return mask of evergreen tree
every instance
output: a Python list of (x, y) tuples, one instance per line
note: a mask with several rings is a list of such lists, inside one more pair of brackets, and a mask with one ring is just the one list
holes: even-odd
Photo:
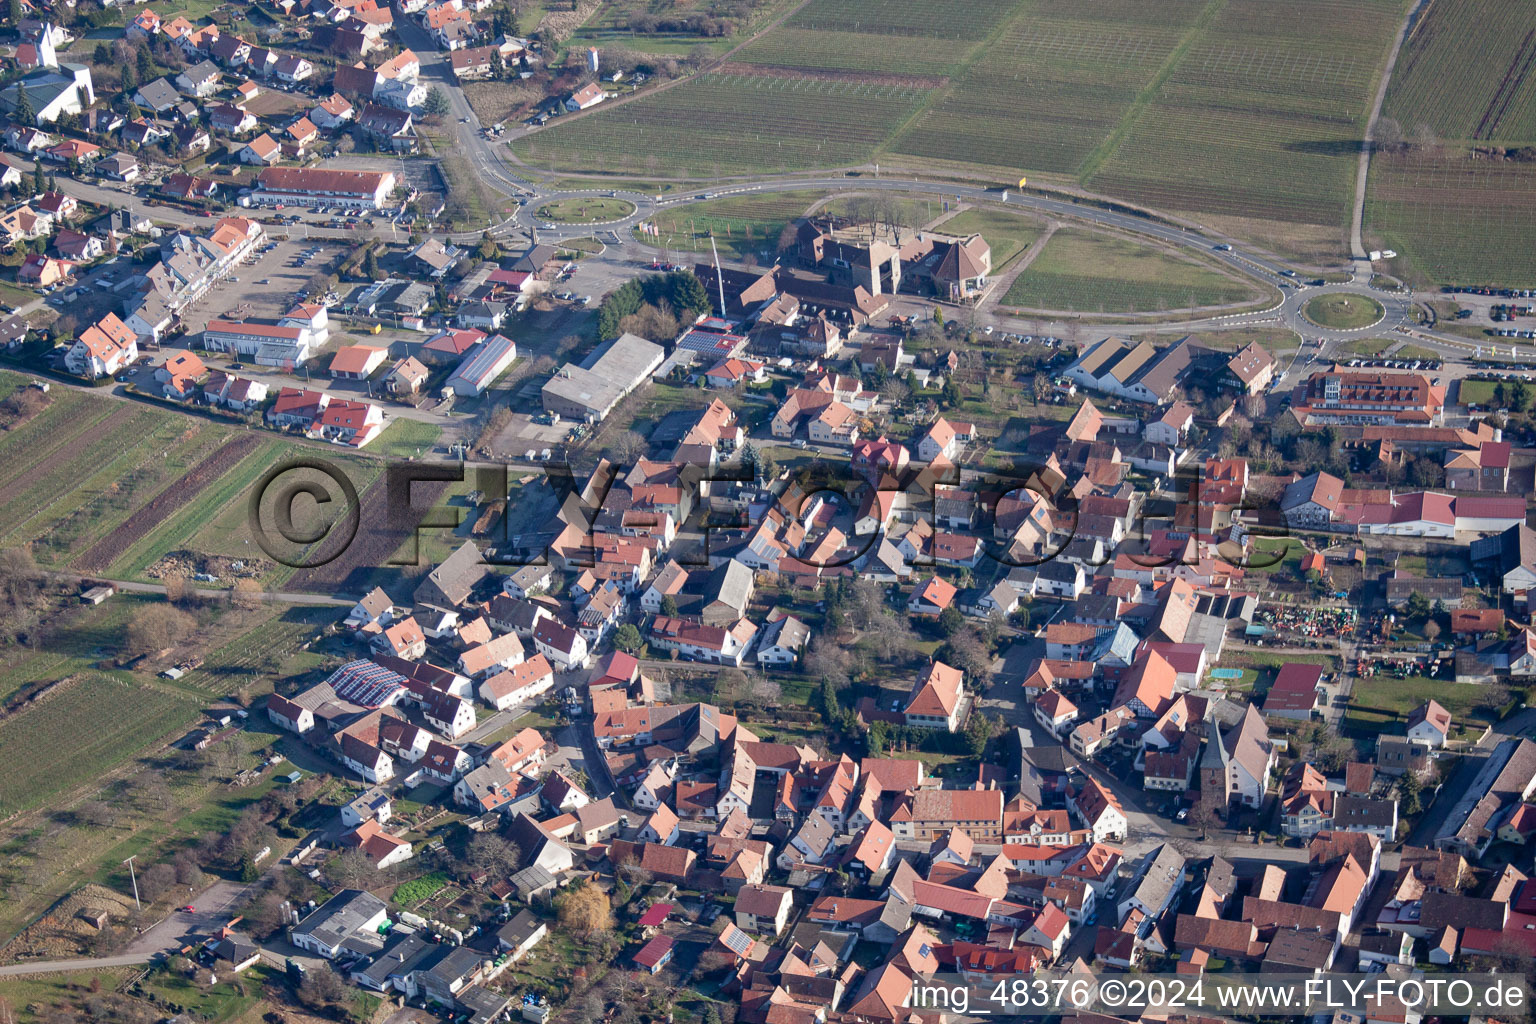
[(154, 77), (155, 67), (147, 46), (137, 48), (136, 64), (137, 76), (140, 81), (148, 82)]
[(24, 16), (22, 6), (19, 0), (8, 0), (8, 23), (12, 26), (18, 26)]
[(102, 65), (114, 63), (111, 48), (104, 42), (97, 44), (93, 53), (92, 60), (94, 64)]
[(16, 98), (13, 116), (15, 121), (24, 125), (33, 125), (36, 121), (36, 114), (28, 95), (24, 82), (18, 82)]
[(445, 115), (450, 111), (450, 103), (447, 96), (440, 87), (433, 87), (428, 93), (423, 109), (427, 115), (437, 117)]
[(694, 274), (688, 271), (675, 271), (666, 275), (668, 298), (673, 308), (679, 311), (687, 311), (695, 315), (709, 313), (713, 307), (707, 292), (702, 283)]
[(47, 190), (47, 177), (41, 159), (35, 163), (34, 176), (35, 191), (40, 192)]
[(125, 64), (122, 68), (122, 79), (121, 83), (123, 93), (131, 95), (137, 87), (138, 82), (136, 74), (133, 66)]
[(380, 280), (382, 276), (378, 263), (378, 257), (375, 249), (371, 247), (366, 250), (363, 262), (363, 273), (370, 280)]

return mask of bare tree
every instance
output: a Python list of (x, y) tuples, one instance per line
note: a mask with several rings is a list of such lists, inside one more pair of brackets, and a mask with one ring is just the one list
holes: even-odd
[(259, 607), (263, 600), (264, 591), (260, 584), (253, 579), (245, 578), (236, 579), (230, 594), (231, 603), (237, 608), (244, 610), (250, 610)]
[(29, 548), (7, 548), (0, 550), (0, 592), (12, 606), (26, 605), (35, 597), (40, 577), (36, 563)]
[(782, 686), (779, 681), (766, 673), (755, 673), (751, 688), (752, 696), (766, 706), (777, 706), (782, 698)]
[(614, 439), (611, 445), (612, 454), (615, 461), (625, 466), (632, 465), (647, 452), (648, 444), (646, 438), (634, 430), (625, 430)]
[(350, 997), (350, 990), (338, 974), (326, 967), (318, 967), (307, 972), (297, 991), (299, 1001), (307, 1008), (318, 1011), (325, 1011), (345, 1003)]
[(332, 860), (326, 867), (326, 874), (339, 885), (345, 888), (366, 888), (369, 882), (377, 879), (378, 871), (365, 853), (360, 850), (353, 849), (344, 851)]
[(587, 937), (611, 931), (614, 923), (609, 896), (593, 885), (587, 884), (567, 890), (559, 902), (558, 911), (559, 920), (565, 928), (583, 937)]
[(125, 638), (125, 651), (130, 654), (149, 654), (172, 647), (191, 634), (197, 624), (191, 615), (169, 604), (152, 604), (137, 611), (127, 627)]
[(1402, 151), (1406, 143), (1405, 136), (1401, 125), (1396, 119), (1388, 117), (1382, 117), (1377, 120), (1373, 136), (1374, 146), (1381, 151), (1391, 153), (1397, 153)]
[(1412, 141), (1414, 149), (1424, 156), (1429, 157), (1438, 157), (1441, 152), (1441, 142), (1435, 131), (1428, 123), (1420, 122), (1414, 128)]
[(468, 842), (466, 861), (474, 869), (499, 878), (508, 877), (520, 868), (522, 854), (517, 845), (502, 836), (492, 833), (479, 833)]

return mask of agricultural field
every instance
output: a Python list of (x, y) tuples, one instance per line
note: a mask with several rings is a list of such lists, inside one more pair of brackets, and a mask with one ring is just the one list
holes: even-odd
[(169, 533), (166, 528), (188, 510), (192, 512), (191, 524), (199, 524), (240, 494), (238, 469), (244, 462), (264, 449), (274, 456), (281, 445), (277, 442), (249, 433), (226, 438), (222, 444), (186, 470), (185, 474), (158, 493), (109, 534), (76, 559), (75, 564), (86, 572), (103, 572), (129, 558), (146, 559), (158, 558), (183, 534), (179, 529)]
[[(114, 578), (151, 579), (150, 570), (160, 558), (176, 553), (243, 561), (259, 560), (263, 571), (257, 580), (269, 590), (282, 586), (295, 570), (270, 562), (254, 540), (249, 524), (249, 493), (263, 473), (298, 451), (275, 439), (264, 439), (264, 445), (146, 534), (114, 562), (109, 574)], [(382, 463), (354, 456), (340, 458), (325, 452), (326, 459), (347, 475), (361, 493), (382, 471)], [(296, 527), (303, 530), (333, 521), (331, 510), (320, 510), (307, 500), (298, 500), (293, 507)], [(335, 493), (335, 486), (325, 478), (304, 469), (282, 476), (283, 483), (311, 479)], [(264, 506), (263, 522), (270, 522), (268, 506)]]
[(794, 75), (742, 74), (707, 74), (661, 93), (545, 129), (513, 144), (519, 158), (537, 166), (552, 162), (600, 171), (650, 171), (665, 166), (670, 170), (714, 176), (738, 173), (791, 170), (862, 163), (924, 99), (926, 90), (904, 85), (878, 85)]
[(796, 11), (783, 25), (732, 56), (735, 61), (767, 67), (797, 69), (833, 76), (851, 76), (873, 71), (879, 77), (946, 76), (956, 72), (979, 42), (983, 41), (1019, 7), (1019, 0), (977, 0), (966, 5), (964, 18), (939, 17), (931, 0), (867, 0), (861, 3), (848, 3), (843, 0), (813, 0)]
[(1434, 0), (1426, 9), (1400, 51), (1382, 114), (1396, 120), (1411, 137), (1422, 123), (1442, 139), (1512, 143), (1536, 143), (1536, 8), (1523, 0)]
[(1026, 171), (1074, 176), (1098, 143), (1113, 131), (1170, 57), (1201, 10), (1201, 4), (1180, 0), (1140, 3), (1129, 0), (1106, 0), (1089, 8), (1066, 0), (1040, 0), (1010, 23), (890, 147), (895, 153), (930, 160), (1007, 169), (1009, 178)]
[(1055, 233), (1031, 264), (1016, 279), (1002, 299), (1004, 305), (1033, 309), (1083, 312), (1176, 310), (1196, 306), (1236, 304), (1259, 297), (1254, 288), (1203, 264), (1111, 236), (1080, 229), (1064, 229)]
[(1086, 184), (1100, 191), (1165, 210), (1237, 218), (1252, 223), (1311, 225), (1323, 229), (1341, 245), (1349, 221), (1358, 148), (1378, 77), (1406, 5), (1404, 0), (1300, 0), (1278, 18), (1268, 5), (1212, 0), (1213, 15), (1188, 35), (1161, 79), (1128, 121), (1078, 170)]
[(787, 21), (788, 26), (819, 31), (844, 31), (872, 33), (887, 36), (901, 36), (978, 41), (983, 39), (1004, 19), (1011, 15), (1019, 6), (1018, 0), (969, 0), (964, 9), (964, 16), (945, 17), (944, 12), (958, 13), (930, 0), (864, 0), (855, 4), (843, 0), (812, 0), (794, 13)]
[(1382, 110), (1412, 143), (1404, 152), (1379, 152), (1372, 158), (1365, 226), (1371, 245), (1394, 248), (1399, 254), (1391, 270), (1411, 284), (1474, 283), (1529, 287), (1536, 282), (1536, 257), (1528, 243), (1536, 222), (1536, 147), (1536, 8), (1522, 0), (1437, 0), (1429, 5), (1402, 48)]
[(834, 78), (869, 76), (880, 79), (923, 81), (929, 85), (939, 85), (956, 70), (975, 43), (962, 40), (789, 27), (781, 27), (733, 55), (733, 66), (778, 72), (793, 71)]
[(966, 237), (973, 233), (980, 233), (991, 248), (992, 271), (994, 277), (1016, 256), (1036, 241), (1045, 229), (1037, 218), (1011, 212), (986, 208), (972, 208), (958, 213), (936, 225), (935, 230), (959, 237)]
[(1373, 91), (1409, 0), (1300, 0), (1280, 19), (1266, 6), (1234, 0), (1105, 0), (1089, 10), (1065, 0), (990, 1), (953, 19), (927, 0), (816, 0), (732, 56), (728, 65), (678, 88), (540, 132), (516, 145), (519, 155), (535, 164), (551, 162), (617, 171), (667, 167), (672, 173), (727, 174), (845, 166), (874, 159), (976, 171), (1008, 181), (1023, 173), (1077, 183), (1106, 194), (1222, 223), (1290, 252), (1337, 258), (1351, 208), (1355, 159)]
[(49, 408), (17, 429), (0, 434), (0, 448), (6, 455), (0, 470), (0, 545), (32, 544), (37, 561), (45, 565), (69, 565), (124, 523), (130, 514), (173, 485), (192, 468), (210, 457), (234, 434), (225, 427), (132, 403), (114, 402), (56, 388)]
[(8, 814), (39, 805), (58, 792), (93, 779), (135, 755), (152, 742), (191, 722), (198, 713), (198, 702), (190, 696), (116, 674), (85, 672), (69, 678), (57, 689), (0, 722), (0, 813)]
[(252, 628), (243, 628), (248, 620), (242, 619), (228, 640), (210, 650), (204, 657), (204, 664), (176, 681), (185, 689), (197, 689), (220, 697), (242, 688), (255, 695), (269, 692), (274, 678), (306, 671), (323, 663), (325, 658), (301, 649), (314, 635), (317, 628), (337, 620), (341, 612), (335, 608), (295, 606), (279, 613), (275, 604), (247, 614), (266, 619)]
[(1474, 160), (1461, 155), (1421, 156), (1411, 153), (1404, 155), (1378, 154), (1372, 158), (1365, 219), (1367, 237), (1396, 250), (1400, 256), (1390, 264), (1393, 273), (1418, 286), (1445, 283), (1472, 283), (1519, 287), (1536, 287), (1536, 252), (1528, 243), (1536, 229), (1536, 164), (1513, 161)]

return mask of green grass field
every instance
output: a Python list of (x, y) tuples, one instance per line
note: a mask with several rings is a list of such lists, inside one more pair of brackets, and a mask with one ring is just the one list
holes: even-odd
[(658, 237), (636, 236), (647, 244), (684, 252), (709, 252), (711, 235), (722, 256), (734, 258), (750, 255), (761, 257), (776, 250), (781, 231), (805, 212), (814, 201), (814, 193), (784, 192), (766, 192), (720, 198), (663, 211), (651, 219), (661, 233)]
[(537, 207), (536, 215), (548, 221), (566, 224), (584, 224), (608, 222), (626, 217), (635, 212), (634, 204), (622, 199), (594, 197), (566, 198)]
[[(1500, 387), (1500, 382), (1488, 381), (1466, 380), (1458, 381), (1457, 400), (1462, 405), (1475, 405), (1486, 408), (1494, 405), (1498, 400), (1496, 396), (1496, 389)], [(1508, 390), (1507, 385), (1504, 390)]]
[(1449, 711), (1458, 723), (1473, 722), (1490, 723), (1497, 717), (1481, 705), (1487, 691), (1482, 685), (1418, 677), (1405, 679), (1377, 676), (1355, 682), (1345, 722), (1356, 731), (1398, 733), (1404, 732), (1408, 713), (1429, 699), (1434, 699)]
[(993, 272), (994, 277), (1009, 262), (1043, 234), (1043, 225), (1035, 218), (1005, 211), (986, 208), (973, 208), (956, 214), (938, 224), (935, 230), (962, 237), (979, 232), (990, 246)]
[(368, 445), (367, 452), (373, 455), (394, 458), (412, 458), (430, 453), (441, 437), (442, 429), (439, 425), (396, 416), (375, 440)]
[(1325, 294), (1309, 300), (1303, 308), (1303, 315), (1312, 322), (1323, 327), (1340, 330), (1348, 330), (1364, 328), (1378, 322), (1384, 315), (1384, 310), (1380, 303), (1367, 297), (1343, 294)]
[(1237, 303), (1258, 297), (1254, 289), (1205, 266), (1105, 234), (1076, 229), (1057, 231), (1034, 260), (1016, 279), (1003, 298), (1004, 305), (1033, 309), (1087, 312), (1176, 310), (1187, 307)]

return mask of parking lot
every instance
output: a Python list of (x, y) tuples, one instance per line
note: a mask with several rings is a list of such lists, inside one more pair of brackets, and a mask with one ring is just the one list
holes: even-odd
[(45, 300), (48, 306), (58, 311), (62, 317), (69, 316), (82, 328), (98, 320), (108, 312), (121, 313), (125, 293), (114, 290), (141, 271), (126, 259), (115, 258), (70, 284), (56, 288)]
[(319, 239), (268, 240), (228, 277), (183, 313), (189, 335), (201, 331), (209, 319), (220, 319), (280, 318), (294, 304), (296, 295), (303, 290), (317, 273), (328, 272), (347, 251), (346, 246)]

